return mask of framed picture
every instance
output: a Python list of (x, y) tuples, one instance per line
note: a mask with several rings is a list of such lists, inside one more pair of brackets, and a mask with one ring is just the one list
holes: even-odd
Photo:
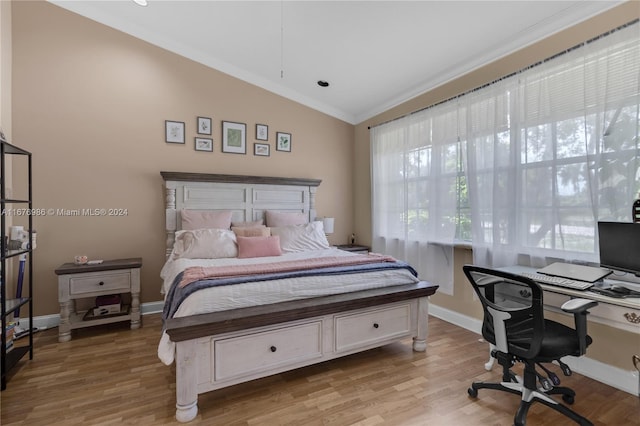
[(291, 141), (292, 137), (290, 133), (277, 132), (276, 143), (276, 150), (281, 151), (291, 152)]
[(246, 124), (241, 123), (222, 121), (222, 152), (231, 153), (246, 154)]
[(185, 144), (185, 122), (165, 120), (165, 139), (167, 143), (176, 143)]
[(269, 156), (270, 154), (270, 145), (266, 144), (258, 143), (254, 143), (254, 155), (257, 156)]
[(213, 140), (209, 138), (200, 138), (196, 137), (195, 139), (195, 143), (194, 147), (196, 151), (207, 151), (212, 152), (213, 150)]
[(197, 134), (211, 135), (212, 133), (212, 125), (211, 118), (203, 117), (198, 117), (197, 120)]
[(256, 124), (256, 139), (265, 141), (268, 140), (268, 126), (263, 124)]

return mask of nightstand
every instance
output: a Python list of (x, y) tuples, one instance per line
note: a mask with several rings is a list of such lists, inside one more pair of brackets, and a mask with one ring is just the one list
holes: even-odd
[[(66, 263), (57, 268), (55, 272), (58, 276), (58, 291), (60, 307), (59, 342), (65, 342), (71, 340), (71, 330), (81, 328), (122, 321), (131, 321), (131, 329), (136, 329), (140, 327), (140, 269), (142, 265), (142, 258), (128, 258), (130, 259), (107, 260), (100, 264), (90, 265), (77, 265), (73, 263)], [(130, 301), (123, 297), (121, 312), (102, 316), (91, 316), (94, 301), (97, 296), (105, 296), (114, 294), (129, 295)], [(88, 309), (76, 309), (76, 305), (91, 303)]]
[(335, 247), (341, 250), (362, 254), (368, 254), (370, 250), (370, 247), (366, 246), (351, 244), (348, 244), (344, 245), (338, 245)]

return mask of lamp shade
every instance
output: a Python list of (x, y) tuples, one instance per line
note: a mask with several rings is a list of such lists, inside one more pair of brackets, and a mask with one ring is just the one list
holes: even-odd
[(324, 219), (323, 217), (323, 226), (325, 234), (332, 234), (334, 231), (334, 218), (329, 218), (325, 217)]

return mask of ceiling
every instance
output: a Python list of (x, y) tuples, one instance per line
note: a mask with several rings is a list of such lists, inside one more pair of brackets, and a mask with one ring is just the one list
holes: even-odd
[[(352, 124), (356, 124), (461, 75), (617, 5), (621, 1), (523, 1), (201, 1), (148, 0), (148, 6), (142, 8), (131, 0), (105, 1), (71, 1), (49, 0), (54, 4), (114, 28)], [(317, 84), (319, 79), (331, 84), (324, 88)]]

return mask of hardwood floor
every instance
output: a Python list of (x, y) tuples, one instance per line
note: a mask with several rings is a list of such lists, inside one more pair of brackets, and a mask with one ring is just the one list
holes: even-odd
[[(476, 334), (431, 317), (427, 353), (413, 353), (409, 340), (340, 359), (200, 395), (198, 416), (190, 425), (394, 425), (447, 425), (511, 425), (519, 400), (518, 396), (490, 390), (481, 390), (477, 399), (468, 398), (467, 389), (472, 380), (498, 381), (501, 377), (498, 368), (488, 373), (483, 366), (487, 359), (487, 347)], [(1, 425), (24, 425), (175, 425), (175, 369), (161, 364), (156, 354), (161, 324), (159, 315), (145, 315), (142, 328), (133, 331), (124, 323), (72, 331), (73, 339), (65, 343), (57, 343), (57, 328), (37, 333), (34, 360), (24, 362), (10, 374), (7, 389), (1, 393)], [(597, 425), (640, 425), (640, 398), (574, 373), (571, 377), (563, 378), (563, 385), (573, 387), (577, 393), (574, 409)], [(558, 413), (540, 404), (535, 404), (529, 412), (528, 425), (556, 425), (573, 424)]]

